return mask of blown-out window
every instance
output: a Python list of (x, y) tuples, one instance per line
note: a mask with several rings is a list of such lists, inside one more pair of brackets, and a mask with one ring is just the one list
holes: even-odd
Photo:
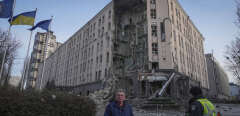
[(152, 43), (152, 51), (153, 55), (158, 55), (158, 44), (156, 43)]
[(156, 38), (157, 34), (157, 26), (155, 25), (153, 25), (151, 26), (152, 30), (152, 36), (155, 36)]
[(151, 17), (152, 19), (156, 19), (156, 9), (151, 9), (150, 13), (151, 11)]

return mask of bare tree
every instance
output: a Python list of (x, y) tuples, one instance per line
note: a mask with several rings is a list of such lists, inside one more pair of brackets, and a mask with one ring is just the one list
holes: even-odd
[(237, 38), (233, 41), (232, 41), (230, 45), (227, 45), (226, 49), (227, 48), (225, 55), (227, 62), (228, 69), (229, 69), (237, 80), (240, 80), (240, 38), (236, 37)]
[[(227, 66), (230, 71), (231, 71), (235, 78), (236, 82), (240, 83), (240, 35), (238, 35), (230, 44), (226, 46), (226, 51), (225, 55), (227, 63)], [(240, 29), (240, 0), (236, 0), (236, 2), (237, 12), (236, 10), (237, 19), (235, 23), (238, 28)]]
[(4, 31), (0, 30), (0, 63), (2, 64), (3, 59), (5, 50), (6, 50), (6, 55), (3, 67), (0, 66), (0, 69), (3, 68), (3, 73), (2, 77), (0, 81), (1, 82), (0, 84), (3, 85), (7, 85), (9, 80), (11, 71), (13, 64), (13, 62), (16, 57), (17, 50), (20, 46), (20, 42), (18, 41), (10, 34), (10, 35), (9, 37), (6, 31)]

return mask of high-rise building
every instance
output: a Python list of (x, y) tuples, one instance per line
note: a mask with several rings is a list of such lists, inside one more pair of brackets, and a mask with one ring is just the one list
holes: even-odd
[[(113, 0), (86, 24), (72, 36), (51, 56), (46, 61), (46, 65), (44, 71), (44, 76), (37, 81), (37, 88), (45, 86), (47, 82), (54, 81), (56, 86), (67, 87), (71, 87), (78, 92), (86, 94), (103, 88), (109, 84), (104, 83), (110, 78), (119, 79), (116, 84), (117, 88), (125, 88), (128, 94), (136, 93), (143, 95), (157, 88), (162, 86), (164, 78), (161, 78), (161, 74), (170, 75), (165, 72), (177, 72), (181, 75), (177, 77), (186, 77), (187, 81), (183, 83), (180, 78), (174, 80), (174, 86), (190, 85), (195, 86), (197, 85), (203, 88), (209, 89), (207, 70), (203, 44), (204, 38), (183, 9), (177, 0)], [(145, 82), (152, 77), (156, 77), (155, 81), (148, 83), (152, 89), (149, 89)], [(179, 93), (187, 92), (183, 86)], [(146, 76), (148, 76), (145, 81), (139, 78)], [(175, 87), (176, 89), (180, 89), (180, 87)]]
[[(62, 43), (56, 42), (56, 36), (52, 33), (54, 32), (43, 33), (37, 32), (36, 36), (35, 34), (35, 39), (33, 47), (33, 51), (32, 52), (30, 61), (29, 66), (28, 72), (26, 78), (27, 76), (27, 84), (26, 88), (34, 88), (35, 86), (37, 76), (39, 68), (39, 64), (41, 63), (55, 51), (61, 44)], [(48, 38), (47, 47), (46, 45), (47, 37)]]

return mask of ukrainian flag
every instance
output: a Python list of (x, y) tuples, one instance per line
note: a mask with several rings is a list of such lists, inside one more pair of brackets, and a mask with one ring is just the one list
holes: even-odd
[(32, 11), (30, 12), (25, 12), (13, 17), (12, 22), (9, 24), (14, 25), (29, 25), (33, 26), (34, 24), (35, 19), (36, 11)]

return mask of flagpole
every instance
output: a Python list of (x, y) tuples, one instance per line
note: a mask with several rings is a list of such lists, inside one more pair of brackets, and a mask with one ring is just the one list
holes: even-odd
[[(25, 58), (24, 65), (24, 71), (22, 75), (22, 79), (21, 84), (22, 82), (21, 89), (24, 90), (24, 87), (25, 79), (28, 79), (28, 75), (29, 65), (29, 61), (27, 59), (29, 55), (30, 48), (32, 37), (33, 30), (31, 30), (30, 37), (28, 45), (27, 54)], [(37, 9), (36, 7), (35, 17), (34, 18), (35, 18), (37, 13)], [(34, 26), (33, 24), (32, 28)], [(35, 23), (35, 19), (34, 19), (34, 20)]]
[(27, 54), (24, 61), (24, 71), (22, 75), (22, 82), (21, 83), (23, 84), (21, 89), (24, 90), (24, 85), (26, 77), (27, 72), (28, 74), (29, 61), (28, 62), (29, 58), (28, 60), (30, 46), (32, 38), (32, 35), (33, 31), (31, 31), (30, 36), (29, 42), (28, 45)]
[(22, 85), (21, 86), (21, 90), (24, 90), (24, 85), (27, 73), (28, 73), (29, 61), (28, 62), (29, 58), (28, 60), (30, 46), (32, 37), (33, 30), (32, 32), (31, 30), (30, 37), (28, 45), (27, 54), (25, 57), (24, 64), (24, 70), (23, 70), (21, 83)]
[(51, 30), (49, 29), (51, 29), (51, 25), (53, 17), (52, 15), (51, 17), (51, 21), (48, 28), (46, 40), (44, 54), (43, 62), (43, 66), (41, 74), (40, 87), (40, 91), (42, 88), (42, 80), (44, 75), (46, 62), (45, 59), (46, 61), (45, 57), (48, 55), (46, 54), (47, 50), (48, 42)]
[[(8, 46), (9, 45), (7, 45), (4, 51), (3, 59), (2, 60), (0, 74), (0, 83), (3, 75), (3, 72), (4, 64), (6, 57)], [(10, 22), (11, 20), (10, 24), (7, 35), (7, 39), (9, 39), (10, 35), (11, 27), (12, 26), (11, 23), (13, 19), (14, 10), (15, 8), (16, 0), (13, 1), (12, 13), (10, 19), (11, 17)], [(4, 43), (6, 40), (6, 38), (3, 39), (5, 40), (1, 41)]]

